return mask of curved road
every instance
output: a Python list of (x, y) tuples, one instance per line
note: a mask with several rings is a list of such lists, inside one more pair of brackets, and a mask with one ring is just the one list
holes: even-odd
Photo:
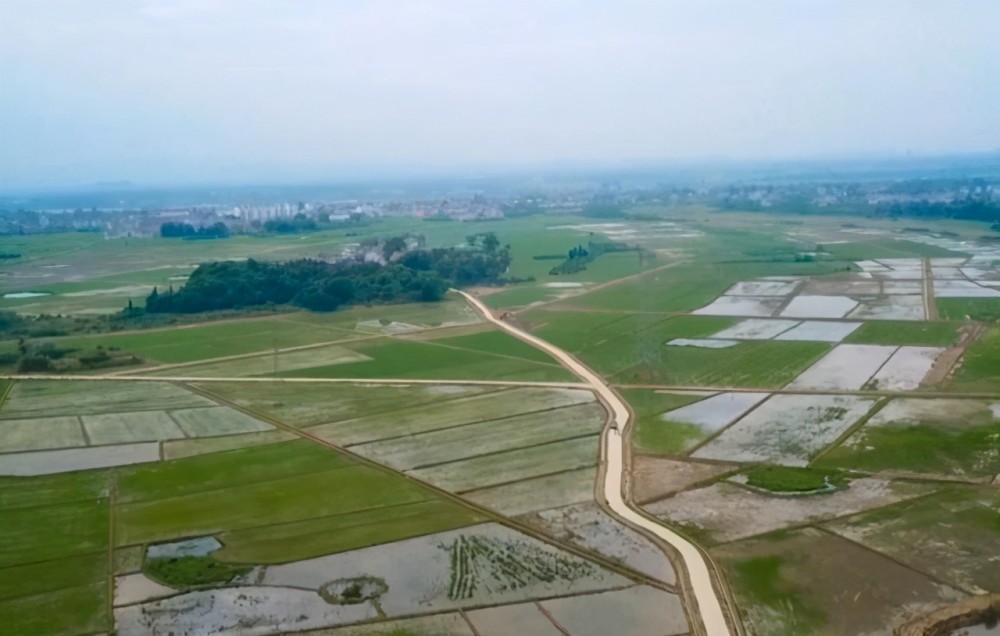
[(730, 636), (731, 632), (721, 605), (712, 584), (712, 579), (704, 556), (694, 544), (671, 530), (644, 517), (627, 505), (622, 494), (622, 474), (624, 467), (624, 451), (621, 434), (630, 423), (630, 413), (627, 406), (602, 380), (599, 376), (569, 354), (555, 346), (517, 327), (497, 318), (480, 300), (463, 291), (455, 290), (461, 295), (488, 320), (513, 336), (548, 353), (583, 380), (608, 404), (612, 411), (614, 425), (606, 431), (606, 446), (608, 466), (605, 472), (604, 495), (612, 511), (623, 519), (650, 532), (671, 545), (678, 551), (685, 565), (697, 605), (697, 611), (709, 636)]

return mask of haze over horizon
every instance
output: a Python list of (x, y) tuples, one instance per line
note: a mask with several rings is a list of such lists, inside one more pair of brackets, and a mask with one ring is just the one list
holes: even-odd
[(313, 179), (349, 171), (414, 170), (718, 156), (745, 159), (867, 154), (904, 156), (992, 150), (1000, 147), (1000, 86), (994, 80), (1000, 60), (1000, 4), (986, 0), (962, 0), (954, 3), (886, 1), (641, 2), (451, 3), (438, 0), (349, 3), (227, 0), (122, 1), (6, 0), (0, 7), (0, 182), (7, 188), (124, 180), (163, 183), (199, 180)]

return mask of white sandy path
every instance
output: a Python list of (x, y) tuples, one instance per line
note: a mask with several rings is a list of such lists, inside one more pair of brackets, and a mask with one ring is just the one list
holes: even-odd
[(845, 296), (817, 296), (799, 295), (793, 299), (780, 314), (782, 317), (805, 318), (842, 318), (857, 306), (857, 301)]
[(0, 475), (21, 476), (40, 475), (159, 461), (160, 457), (159, 444), (156, 442), (142, 443), (16, 453), (0, 455)]
[(860, 390), (898, 348), (893, 346), (873, 345), (856, 345), (846, 344), (837, 346), (829, 353), (802, 373), (788, 385), (789, 388), (831, 390)]
[(768, 397), (769, 393), (743, 392), (726, 392), (665, 413), (661, 416), (660, 420), (693, 424), (698, 426), (707, 432), (714, 432), (723, 428)]
[(917, 388), (930, 370), (936, 360), (945, 350), (944, 348), (927, 347), (903, 346), (894, 354), (872, 378), (875, 388), (882, 390), (913, 390)]
[(730, 339), (767, 340), (779, 335), (800, 324), (798, 321), (777, 319), (752, 319), (743, 320), (736, 324), (712, 335), (712, 338)]
[(654, 535), (670, 544), (677, 552), (687, 572), (696, 605), (690, 609), (700, 617), (708, 636), (729, 636), (731, 632), (719, 599), (715, 590), (707, 556), (689, 540), (632, 509), (624, 500), (622, 484), (624, 461), (623, 430), (631, 424), (631, 414), (626, 404), (594, 372), (563, 350), (496, 317), (481, 301), (467, 293), (459, 291), (461, 295), (488, 320), (513, 336), (548, 353), (590, 385), (611, 410), (614, 426), (607, 429), (605, 434), (604, 457), (607, 462), (603, 493), (609, 507), (619, 518)]
[(861, 326), (862, 322), (808, 321), (804, 321), (797, 326), (775, 337), (774, 340), (791, 341), (804, 341), (837, 342), (841, 341)]

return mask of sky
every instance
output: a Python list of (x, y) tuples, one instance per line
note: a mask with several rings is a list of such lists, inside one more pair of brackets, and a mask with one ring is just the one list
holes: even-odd
[(398, 171), (473, 170), (575, 163), (718, 157), (740, 159), (973, 152), (1000, 148), (1000, 3), (995, 0), (593, 0), (73, 0), (0, 0), (0, 187), (62, 185), (125, 180), (146, 184), (317, 180)]

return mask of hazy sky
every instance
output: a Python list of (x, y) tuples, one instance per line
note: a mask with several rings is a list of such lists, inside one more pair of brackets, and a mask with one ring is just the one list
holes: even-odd
[(421, 168), (503, 166), (561, 160), (579, 161), (720, 156), (740, 158), (866, 153), (920, 154), (1000, 148), (1000, 3), (996, 0), (687, 0), (683, 1), (409, 0), (77, 0), (0, 0), (0, 186), (130, 179), (142, 183), (213, 180), (273, 180), (330, 178), (384, 166)]

